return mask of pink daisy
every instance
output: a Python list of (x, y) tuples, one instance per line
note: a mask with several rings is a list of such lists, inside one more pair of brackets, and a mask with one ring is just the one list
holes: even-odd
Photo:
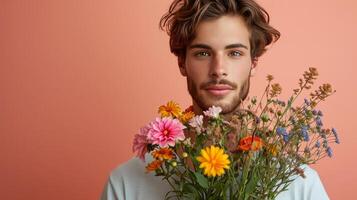
[(157, 144), (161, 147), (174, 146), (176, 142), (176, 141), (181, 140), (181, 141), (185, 139), (183, 129), (186, 128), (178, 119), (173, 119), (170, 117), (166, 117), (162, 118), (156, 118), (156, 120), (150, 123), (150, 129), (148, 133), (148, 139), (152, 141), (153, 144)]
[(137, 152), (137, 156), (142, 160), (145, 162), (145, 155), (147, 151), (147, 146), (150, 142), (147, 137), (148, 133), (148, 132), (150, 128), (149, 126), (145, 126), (140, 129), (140, 133), (136, 134), (134, 137), (133, 147), (132, 148), (133, 152)]

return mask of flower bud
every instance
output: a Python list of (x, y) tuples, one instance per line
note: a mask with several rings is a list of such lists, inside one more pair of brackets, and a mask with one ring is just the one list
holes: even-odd
[(184, 158), (188, 157), (188, 155), (185, 151), (182, 155), (183, 159)]

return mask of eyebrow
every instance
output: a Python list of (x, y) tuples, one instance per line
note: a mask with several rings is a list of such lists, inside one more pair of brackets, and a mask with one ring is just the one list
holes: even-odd
[[(225, 46), (225, 49), (240, 48), (244, 48), (248, 50), (248, 47), (246, 45), (239, 43), (234, 43), (236, 44), (232, 44)], [(212, 49), (209, 45), (203, 44), (192, 44), (194, 45), (190, 45), (189, 48), (189, 49), (200, 48), (211, 50)]]

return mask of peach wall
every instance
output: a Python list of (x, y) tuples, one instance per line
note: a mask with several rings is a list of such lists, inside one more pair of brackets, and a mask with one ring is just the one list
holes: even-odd
[[(186, 80), (180, 76), (174, 56), (169, 53), (167, 34), (158, 30), (158, 21), (171, 2), (166, 0), (145, 1), (83, 0), (31, 0), (0, 0), (0, 178), (0, 199), (49, 199), (53, 200), (74, 199), (79, 200), (98, 199), (109, 171), (132, 156), (131, 141), (138, 128), (155, 117), (157, 107), (172, 98), (185, 107), (190, 104), (190, 98), (186, 91)], [(331, 82), (338, 92), (322, 105), (325, 123), (336, 127), (340, 134), (342, 144), (334, 147), (334, 158), (324, 160), (314, 167), (319, 172), (331, 199), (354, 199), (357, 177), (355, 155), (356, 136), (353, 122), (357, 112), (354, 101), (357, 97), (356, 64), (355, 55), (357, 29), (355, 25), (357, 20), (357, 2), (350, 0), (303, 0), (297, 1), (259, 0), (270, 13), (272, 24), (282, 32), (282, 37), (260, 61), (258, 73), (252, 80), (251, 94), (261, 94), (267, 73), (272, 73), (285, 89), (285, 96), (295, 87), (300, 74), (310, 66), (318, 67), (321, 75), (318, 83)]]

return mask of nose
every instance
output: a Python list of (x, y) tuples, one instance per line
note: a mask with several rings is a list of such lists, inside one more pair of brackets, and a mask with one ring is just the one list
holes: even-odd
[(220, 79), (221, 78), (225, 78), (223, 77), (227, 76), (227, 71), (225, 61), (224, 54), (220, 53), (218, 53), (213, 56), (213, 57), (210, 70), (210, 76), (213, 77)]

